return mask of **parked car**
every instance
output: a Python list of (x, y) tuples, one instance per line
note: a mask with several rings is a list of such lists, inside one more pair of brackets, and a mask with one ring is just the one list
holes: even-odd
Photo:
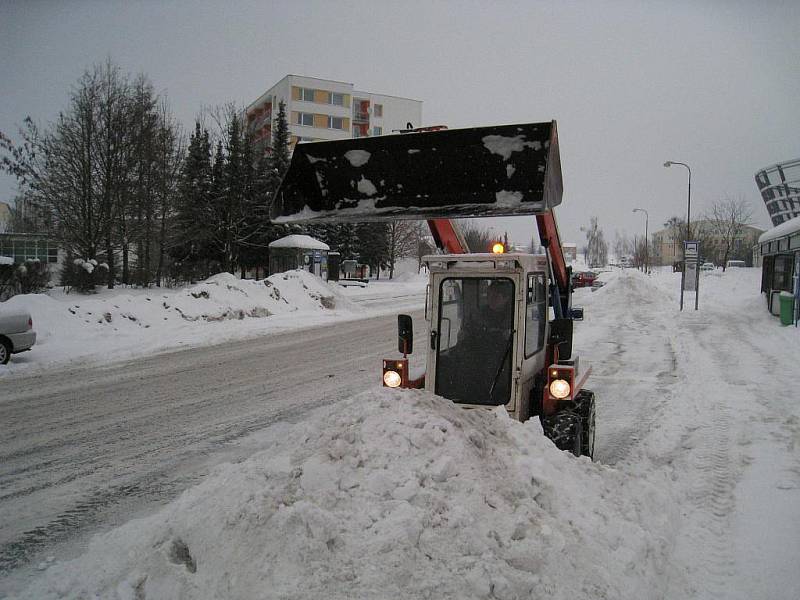
[(22, 311), (6, 311), (0, 310), (0, 364), (7, 364), (11, 355), (30, 350), (36, 342), (36, 334), (33, 330), (33, 325), (31, 316), (27, 313)]
[(590, 271), (583, 272), (577, 272), (572, 275), (572, 280), (573, 288), (588, 287), (592, 285), (597, 277), (596, 274)]
[(708, 262), (704, 262), (700, 267), (701, 272), (702, 271), (711, 271), (716, 269), (716, 267), (714, 263)]
[(606, 282), (603, 281), (599, 279), (595, 279), (591, 285), (591, 290), (594, 291), (604, 286)]
[(733, 267), (738, 268), (742, 268), (746, 267), (746, 263), (744, 261), (740, 260), (728, 260), (726, 264), (726, 268), (730, 268)]

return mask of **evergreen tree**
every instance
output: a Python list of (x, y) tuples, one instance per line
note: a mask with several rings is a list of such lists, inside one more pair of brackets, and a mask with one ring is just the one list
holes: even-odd
[(223, 225), (225, 218), (225, 157), (222, 140), (218, 140), (214, 154), (213, 163), (211, 169), (211, 182), (209, 194), (209, 212), (207, 217), (209, 226), (209, 238), (205, 253), (205, 258), (215, 264), (223, 263), (223, 244), (224, 234)]
[(248, 168), (244, 163), (243, 148), (243, 138), (238, 116), (233, 113), (228, 129), (228, 137), (226, 145), (226, 155), (223, 167), (223, 184), (221, 208), (221, 230), (220, 241), (223, 270), (231, 272), (234, 267), (238, 262), (238, 252), (243, 226), (243, 216), (244, 190), (246, 175)]
[(200, 123), (196, 122), (195, 131), (190, 140), (187, 154), (181, 174), (181, 180), (175, 218), (176, 240), (171, 253), (183, 274), (193, 279), (200, 276), (200, 262), (208, 259), (210, 253), (211, 233), (210, 229), (213, 215), (211, 208), (212, 180), (211, 151), (208, 131), (201, 128)]
[(369, 223), (360, 223), (355, 225), (355, 230), (357, 238), (359, 256), (362, 263), (369, 265), (371, 271), (379, 278), (380, 274), (380, 270), (387, 267), (389, 262), (389, 223)]
[[(290, 161), (290, 136), (286, 114), (285, 102), (280, 101), (273, 136), (273, 142), (271, 150), (271, 164), (278, 179), (277, 183), (279, 184), (288, 169)], [(277, 184), (274, 189), (277, 190)]]

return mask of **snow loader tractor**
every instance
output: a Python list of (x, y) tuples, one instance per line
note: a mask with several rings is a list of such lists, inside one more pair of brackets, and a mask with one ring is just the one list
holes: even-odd
[[(278, 223), (312, 223), (426, 219), (440, 253), (423, 258), (429, 272), (425, 313), (428, 329), (426, 369), (423, 377), (411, 378), (407, 355), (413, 351), (413, 326), (409, 315), (398, 316), (398, 348), (404, 358), (383, 360), (383, 383), (389, 387), (424, 388), (470, 409), (504, 406), (519, 421), (539, 416), (546, 435), (561, 449), (592, 458), (594, 450), (595, 426), (594, 394), (583, 387), (590, 372), (572, 353), (573, 324), (584, 317), (582, 309), (572, 307), (571, 269), (563, 256), (554, 210), (560, 203), (563, 191), (556, 122), (551, 122), (458, 129), (425, 128), (394, 135), (297, 144), (290, 167), (271, 205), (271, 220)], [(453, 218), (534, 215), (545, 254), (535, 255), (506, 251), (501, 243), (471, 253)]]

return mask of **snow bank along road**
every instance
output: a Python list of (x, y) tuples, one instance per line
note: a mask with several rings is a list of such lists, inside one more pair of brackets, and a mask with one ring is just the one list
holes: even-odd
[[(0, 577), (49, 555), (69, 553), (76, 539), (97, 528), (117, 524), (173, 497), (202, 476), (211, 465), (227, 460), (237, 460), (252, 453), (244, 438), (280, 420), (300, 420), (309, 409), (340, 400), (376, 384), (380, 377), (380, 357), (396, 352), (396, 319), (390, 315), (231, 343), (158, 355), (139, 360), (89, 369), (76, 369), (3, 380), (0, 408)], [(418, 325), (425, 323), (421, 315), (412, 312)]]

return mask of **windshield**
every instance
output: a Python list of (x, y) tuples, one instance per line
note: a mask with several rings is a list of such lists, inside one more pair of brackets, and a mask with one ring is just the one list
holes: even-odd
[(436, 393), (451, 400), (463, 403), (485, 405), (500, 405), (508, 403), (510, 397), (513, 336), (514, 283), (508, 278), (461, 278), (443, 280), (440, 290), (440, 307), (438, 321), (438, 347), (436, 367)]

